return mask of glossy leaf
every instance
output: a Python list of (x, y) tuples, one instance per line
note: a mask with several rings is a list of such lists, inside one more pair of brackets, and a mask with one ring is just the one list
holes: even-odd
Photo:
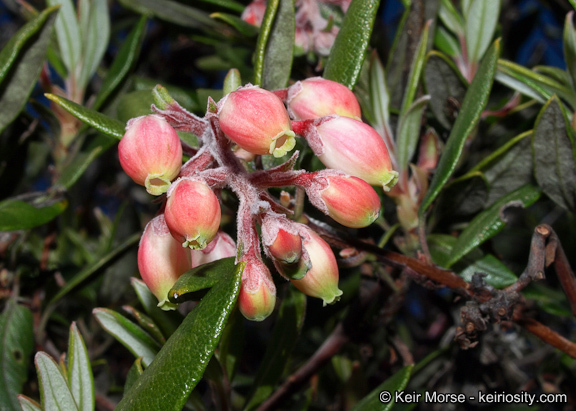
[(229, 314), (235, 304), (239, 292), (242, 273), (245, 264), (241, 263), (233, 270), (225, 274), (186, 318), (178, 329), (170, 338), (156, 357), (155, 361), (150, 365), (127, 393), (117, 407), (116, 411), (137, 410), (160, 411), (181, 410), (188, 397), (201, 378), (221, 336)]
[(267, 46), (272, 30), (275, 17), (279, 8), (280, 0), (271, 0), (266, 2), (266, 9), (260, 29), (260, 32), (257, 41), (254, 62), (254, 84), (258, 85), (262, 85), (264, 74), (264, 67), (265, 63)]
[(420, 135), (422, 116), (425, 108), (430, 100), (430, 96), (426, 95), (416, 100), (408, 110), (401, 116), (398, 128), (398, 132), (396, 140), (396, 157), (398, 168), (401, 172), (405, 172), (416, 150)]
[(566, 67), (569, 74), (571, 78), (572, 90), (576, 90), (576, 34), (572, 20), (574, 14), (573, 10), (566, 15), (563, 37), (564, 58), (566, 63)]
[(23, 230), (28, 229), (42, 225), (52, 220), (64, 211), (69, 203), (66, 199), (62, 199), (43, 205), (36, 206), (27, 202), (15, 199), (8, 199), (0, 202), (0, 231), (6, 231)]
[(211, 19), (208, 13), (202, 10), (169, 0), (158, 1), (152, 0), (120, 0), (120, 3), (125, 7), (133, 10), (145, 16), (154, 16), (165, 21), (190, 28), (219, 28), (220, 24)]
[(63, 411), (72, 411), (79, 410), (67, 383), (66, 379), (58, 365), (49, 355), (44, 352), (38, 352), (35, 357), (35, 363), (38, 375), (42, 406), (44, 410)]
[(67, 69), (68, 73), (75, 73), (78, 65), (81, 59), (82, 45), (82, 38), (75, 9), (72, 0), (47, 0), (48, 6), (56, 6), (60, 5), (60, 9), (56, 20), (55, 27), (60, 52), (60, 56)]
[(441, 53), (432, 50), (427, 58), (424, 75), (424, 82), (426, 91), (431, 97), (430, 107), (435, 117), (445, 129), (450, 129), (455, 120), (455, 117), (466, 94), (468, 84), (454, 64), (448, 57)]
[(293, 59), (294, 45), (295, 16), (294, 5), (294, 0), (279, 0), (278, 10), (266, 46), (265, 56), (263, 64), (263, 71), (262, 84), (263, 88), (270, 90), (283, 88), (287, 86), (288, 81), (290, 77)]
[(121, 85), (134, 67), (140, 53), (141, 47), (146, 31), (146, 26), (147, 18), (143, 15), (123, 42), (117, 55), (105, 76), (97, 95), (93, 107), (94, 110), (98, 110), (104, 103)]
[(97, 130), (107, 135), (120, 140), (124, 134), (125, 129), (125, 125), (119, 121), (111, 118), (103, 114), (89, 108), (82, 106), (67, 99), (53, 94), (46, 94), (46, 97), (58, 104), (67, 111), (88, 125), (93, 127)]
[(115, 311), (104, 308), (94, 308), (93, 314), (104, 329), (113, 336), (121, 343), (136, 357), (142, 357), (142, 362), (145, 366), (149, 366), (154, 359), (160, 347), (158, 343), (147, 333), (140, 327)]
[(467, 54), (469, 62), (478, 62), (486, 51), (492, 40), (498, 20), (501, 4), (500, 0), (493, 0), (489, 1), (481, 0), (473, 0), (465, 16), (465, 34)]
[(17, 394), (21, 392), (24, 383), (27, 379), (28, 373), (28, 362), (34, 348), (33, 319), (31, 311), (26, 307), (17, 304), (15, 299), (11, 298), (7, 302), (3, 312), (0, 315), (0, 333), (3, 337), (0, 340), (0, 409), (8, 411), (16, 410), (20, 410)]
[(466, 140), (479, 122), (482, 112), (487, 103), (496, 69), (497, 61), (500, 50), (499, 41), (496, 41), (487, 53), (467, 92), (455, 123), (452, 129), (427, 193), (418, 212), (421, 218), (440, 192), (455, 170), (463, 150)]
[(380, 1), (378, 0), (355, 0), (350, 5), (341, 28), (332, 47), (326, 66), (323, 77), (346, 85), (348, 88), (353, 89), (360, 75), (366, 52), (372, 31), (375, 18)]
[[(352, 410), (355, 411), (369, 410), (380, 411), (389, 411), (393, 409), (395, 402), (394, 400), (395, 392), (399, 391), (403, 391), (406, 387), (410, 379), (414, 365), (410, 365), (401, 369), (373, 390), (364, 398), (356, 404)], [(386, 392), (391, 395), (391, 400), (383, 403), (381, 393)]]
[(536, 121), (532, 141), (532, 148), (534, 159), (534, 173), (538, 184), (546, 195), (566, 210), (573, 211), (576, 205), (576, 178), (574, 137), (567, 129), (568, 125), (562, 111), (561, 103), (553, 96), (541, 110)]
[(253, 37), (257, 35), (259, 31), (259, 28), (243, 20), (239, 17), (235, 15), (219, 12), (217, 12), (210, 15), (211, 18), (220, 20), (228, 24), (237, 30), (241, 34), (248, 37)]
[(78, 2), (78, 6), (80, 17), (80, 29), (82, 45), (82, 62), (78, 80), (78, 87), (85, 88), (92, 76), (96, 71), (103, 57), (109, 42), (110, 34), (110, 21), (107, 0), (84, 0)]
[(37, 403), (37, 402), (26, 396), (22, 395), (18, 395), (18, 400), (20, 405), (21, 411), (42, 411), (41, 405)]
[(4, 130), (17, 116), (21, 112), (35, 85), (42, 68), (50, 41), (51, 34), (57, 14), (57, 8), (53, 7), (45, 10), (19, 30), (4, 47), (0, 52), (0, 133)]
[(252, 392), (248, 397), (249, 399), (244, 408), (246, 410), (251, 410), (256, 408), (274, 392), (276, 385), (280, 380), (297, 340), (303, 325), (306, 305), (306, 296), (292, 287), (290, 287), (288, 292), (282, 302), (275, 324), (271, 339), (255, 379)]
[(94, 385), (94, 381), (90, 361), (87, 350), (82, 337), (74, 321), (70, 328), (68, 355), (68, 378), (70, 389), (79, 409), (83, 411), (87, 411), (94, 410), (95, 406)]
[(183, 274), (172, 287), (168, 294), (169, 301), (176, 304), (192, 299), (197, 299), (204, 294), (198, 292), (215, 286), (228, 272), (235, 270), (235, 256), (218, 260), (192, 269)]
[(488, 240), (502, 230), (506, 224), (503, 218), (503, 214), (506, 208), (512, 206), (520, 206), (525, 208), (534, 203), (540, 196), (540, 189), (531, 185), (525, 185), (500, 199), (487, 209), (476, 216), (461, 233), (456, 244), (451, 253), (451, 257), (446, 264), (447, 269), (473, 249)]

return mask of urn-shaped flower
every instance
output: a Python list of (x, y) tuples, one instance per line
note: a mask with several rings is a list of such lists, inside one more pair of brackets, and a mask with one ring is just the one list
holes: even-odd
[(126, 132), (118, 146), (119, 160), (124, 171), (138, 184), (143, 185), (150, 194), (157, 195), (165, 193), (168, 189), (172, 180), (178, 176), (182, 163), (182, 148), (180, 140), (174, 128), (168, 124), (164, 118), (158, 115), (147, 115), (132, 119), (127, 123)]

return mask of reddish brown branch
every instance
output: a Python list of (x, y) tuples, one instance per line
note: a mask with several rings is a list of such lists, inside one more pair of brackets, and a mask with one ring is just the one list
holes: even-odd
[(522, 314), (516, 314), (515, 312), (514, 322), (520, 325), (528, 331), (532, 333), (543, 341), (551, 345), (569, 355), (573, 358), (576, 358), (576, 344), (565, 338), (541, 323), (533, 319), (524, 317)]
[[(560, 281), (562, 287), (568, 299), (572, 312), (576, 317), (576, 279), (568, 261), (565, 253), (556, 233), (551, 228), (547, 227), (551, 230), (551, 237), (547, 249), (549, 258), (553, 257), (553, 261), (554, 267)], [(552, 263), (552, 260), (547, 260), (551, 263)]]

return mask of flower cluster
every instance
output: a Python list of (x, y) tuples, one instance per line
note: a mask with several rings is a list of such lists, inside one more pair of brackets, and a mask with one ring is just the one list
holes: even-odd
[[(276, 288), (269, 269), (263, 258), (263, 253), (279, 273), (305, 294), (322, 299), (326, 305), (337, 301), (342, 293), (338, 287), (338, 268), (334, 254), (326, 241), (307, 225), (292, 219), (293, 211), (270, 194), (268, 188), (299, 186), (313, 205), (340, 224), (354, 228), (367, 227), (378, 217), (381, 208), (379, 196), (371, 185), (380, 186), (387, 190), (395, 183), (398, 174), (392, 169), (387, 149), (377, 132), (361, 121), (360, 107), (353, 93), (341, 84), (320, 78), (312, 78), (296, 83), (287, 89), (271, 91), (250, 85), (237, 88), (217, 103), (210, 99), (206, 116), (201, 118), (184, 110), (159, 85), (155, 90), (157, 106), (153, 106), (155, 114), (131, 120), (119, 147), (120, 162), (127, 174), (154, 195), (166, 194), (161, 211), (147, 226), (141, 240), (138, 259), (141, 275), (164, 309), (173, 309), (174, 305), (167, 300), (167, 293), (178, 277), (191, 268), (220, 258), (236, 256), (236, 262), (245, 262), (238, 305), (245, 318), (259, 321), (270, 315), (275, 306)], [(241, 157), (262, 155), (284, 156), (293, 150), (298, 136), (305, 138), (314, 153), (329, 168), (313, 172), (293, 169), (300, 152), (294, 152), (289, 160), (275, 167), (250, 171)], [(237, 215), (237, 244), (220, 230), (221, 213), (219, 192), (228, 187), (239, 199)], [(200, 149), (193, 149), (180, 141), (176, 130), (192, 132), (200, 138)], [(192, 157), (182, 166), (182, 150)]]
[[(321, 56), (328, 56), (335, 39), (339, 31), (340, 23), (352, 0), (296, 0), (295, 31), (295, 46), (298, 54), (305, 54), (309, 52), (314, 52)], [(245, 21), (256, 26), (261, 26), (267, 4), (266, 0), (253, 0), (245, 9), (241, 17)]]

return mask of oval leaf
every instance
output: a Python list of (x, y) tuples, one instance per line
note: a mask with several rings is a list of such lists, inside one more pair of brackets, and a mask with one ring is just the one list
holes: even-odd
[(217, 345), (225, 326), (229, 313), (234, 307), (239, 292), (242, 273), (245, 263), (237, 264), (235, 269), (227, 273), (209, 292), (186, 318), (178, 329), (170, 338), (156, 357), (154, 361), (139, 378), (117, 406), (116, 411), (136, 410), (158, 411), (181, 410), (194, 387), (198, 384)]
[(491, 42), (497, 24), (500, 11), (500, 0), (493, 0), (489, 1), (481, 0), (473, 0), (465, 16), (466, 23), (465, 30), (466, 45), (469, 62), (478, 62), (481, 58)]
[(28, 308), (17, 304), (15, 299), (10, 299), (0, 317), (0, 334), (4, 337), (0, 339), (0, 383), (0, 409), (5, 410), (20, 410), (17, 394), (22, 391), (22, 387), (27, 378), (28, 361), (33, 350), (34, 346), (33, 321), (32, 314)]
[(60, 56), (66, 67), (69, 73), (74, 73), (80, 60), (81, 56), (82, 44), (81, 45), (82, 37), (80, 31), (75, 8), (72, 0), (47, 0), (48, 6), (60, 6), (60, 10), (55, 25), (58, 44), (60, 51)]
[(37, 207), (26, 202), (14, 199), (9, 199), (0, 202), (0, 231), (11, 231), (28, 229), (42, 225), (52, 220), (64, 211), (69, 203), (64, 199), (43, 207)]
[(351, 3), (339, 32), (332, 47), (323, 76), (324, 78), (336, 81), (347, 86), (348, 88), (353, 89), (359, 77), (372, 31), (376, 14), (380, 1), (378, 0), (356, 0)]
[(457, 242), (452, 251), (451, 256), (445, 267), (448, 268), (473, 249), (488, 240), (502, 230), (506, 224), (502, 217), (502, 213), (504, 209), (510, 206), (521, 206), (525, 208), (534, 203), (540, 196), (540, 189), (531, 185), (526, 185), (518, 189), (503, 197), (473, 219), (460, 235)]
[(72, 411), (79, 410), (77, 405), (69, 388), (65, 377), (56, 362), (47, 354), (43, 352), (38, 352), (35, 357), (35, 362), (38, 375), (42, 406), (44, 410), (65, 411)]
[(564, 116), (561, 104), (554, 96), (542, 109), (537, 118), (532, 139), (532, 148), (534, 159), (534, 173), (537, 181), (543, 192), (557, 204), (569, 211), (574, 211), (576, 203), (576, 174), (573, 137), (567, 130), (568, 125)]
[(429, 188), (419, 210), (420, 219), (438, 195), (455, 170), (463, 150), (466, 140), (479, 122), (482, 112), (487, 103), (495, 74), (500, 47), (499, 41), (496, 41), (487, 53), (466, 94), (461, 109), (451, 132)]

